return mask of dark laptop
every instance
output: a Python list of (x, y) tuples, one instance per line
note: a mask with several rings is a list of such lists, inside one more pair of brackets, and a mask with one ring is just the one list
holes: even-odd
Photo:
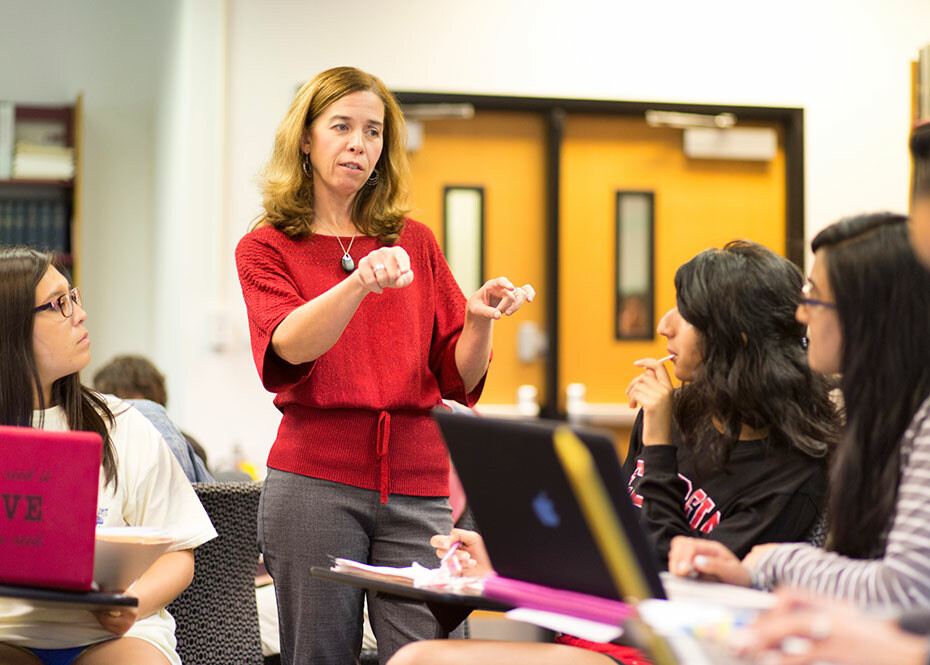
[[(574, 494), (553, 447), (553, 429), (566, 423), (545, 421), (526, 422), (479, 417), (436, 410), (433, 414), (445, 440), (495, 570), (505, 577), (616, 599), (618, 595), (606, 565), (586, 524)], [(572, 428), (589, 449), (653, 597), (666, 598), (659, 576), (656, 556), (640, 525), (612, 442), (606, 435), (595, 431)]]

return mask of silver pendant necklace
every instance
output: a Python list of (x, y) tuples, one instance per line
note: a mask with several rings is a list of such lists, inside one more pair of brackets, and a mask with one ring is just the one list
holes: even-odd
[(353, 233), (353, 235), (347, 248), (342, 244), (340, 236), (323, 220), (314, 212), (314, 217), (319, 221), (332, 233), (342, 249), (343, 253), (340, 263), (343, 270), (347, 273), (352, 273), (355, 269), (355, 263), (349, 253), (357, 233), (357, 228)]

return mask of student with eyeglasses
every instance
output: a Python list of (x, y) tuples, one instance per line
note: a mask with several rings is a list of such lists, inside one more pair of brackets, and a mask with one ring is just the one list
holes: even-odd
[(118, 661), (138, 665), (181, 665), (175, 649), (174, 621), (164, 608), (190, 584), (194, 569), (193, 549), (216, 536), (216, 531), (178, 463), (157, 431), (141, 413), (115, 398), (97, 393), (81, 385), (79, 372), (90, 363), (90, 343), (80, 291), (69, 284), (47, 254), (24, 248), (0, 248), (0, 424), (57, 431), (79, 430), (99, 433), (104, 443), (98, 491), (97, 525), (111, 526), (151, 526), (166, 529), (174, 539), (170, 548), (124, 594), (138, 598), (138, 607), (96, 610), (41, 610), (9, 622), (0, 613), (0, 663), (7, 665), (96, 665)]
[(930, 343), (930, 274), (917, 260), (908, 242), (907, 217), (881, 212), (845, 219), (823, 230), (813, 240), (814, 259), (804, 300), (797, 312), (798, 320), (808, 327), (808, 358), (812, 368), (824, 374), (839, 374), (847, 422), (831, 466), (828, 512), (829, 534), (825, 549), (799, 544), (764, 545), (755, 548), (742, 561), (720, 543), (683, 538), (674, 538), (668, 562), (671, 573), (686, 575), (692, 571), (730, 583), (768, 588), (786, 584), (854, 602), (865, 607), (930, 608)]
[[(752, 658), (763, 657), (774, 665), (785, 663), (800, 665), (827, 662), (843, 665), (925, 665), (930, 662), (930, 609), (911, 609), (896, 617), (868, 616), (850, 605), (788, 589), (779, 592), (775, 609), (762, 615), (738, 638), (740, 654)], [(910, 139), (913, 169), (911, 214), (908, 229), (913, 250), (925, 267), (930, 270), (930, 120), (915, 127)], [(782, 645), (799, 638), (807, 647), (790, 655), (782, 653)], [(903, 282), (902, 288), (911, 288)]]

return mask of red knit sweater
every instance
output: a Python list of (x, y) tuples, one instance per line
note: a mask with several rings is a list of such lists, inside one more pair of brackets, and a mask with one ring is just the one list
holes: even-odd
[[(267, 226), (244, 235), (236, 250), (237, 267), (248, 314), (254, 360), (265, 389), (278, 394), (273, 401), (283, 415), (268, 461), (268, 467), (364, 488), (380, 490), (383, 502), (390, 493), (424, 496), (448, 496), (449, 457), (429, 412), (446, 398), (471, 406), (479, 397), (485, 379), (467, 396), (455, 362), (455, 347), (464, 322), (465, 300), (429, 228), (409, 218), (397, 244), (408, 252), (415, 278), (410, 286), (367, 295), (334, 346), (316, 360), (294, 367), (276, 356), (270, 345), (273, 330), (291, 311), (347, 278), (339, 263), (343, 253), (335, 237), (317, 235), (296, 241)], [(358, 236), (349, 251), (356, 262), (382, 244), (375, 238)]]

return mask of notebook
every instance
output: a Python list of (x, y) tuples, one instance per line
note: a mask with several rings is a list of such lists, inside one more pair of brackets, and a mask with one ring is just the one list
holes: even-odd
[[(497, 573), (505, 577), (617, 600), (621, 599), (608, 564), (602, 556), (554, 447), (554, 431), (565, 424), (544, 421), (522, 422), (448, 413), (436, 410), (434, 414), (466, 492), (467, 498)], [(642, 595), (662, 599), (666, 597), (658, 572), (657, 558), (641, 527), (627, 492), (627, 486), (612, 441), (603, 433), (575, 429), (575, 433), (590, 452), (626, 538), (630, 553), (638, 564)]]
[(98, 434), (86, 432), (53, 432), (29, 428), (0, 426), (0, 562), (0, 583), (87, 591), (92, 586), (97, 499), (103, 441)]

